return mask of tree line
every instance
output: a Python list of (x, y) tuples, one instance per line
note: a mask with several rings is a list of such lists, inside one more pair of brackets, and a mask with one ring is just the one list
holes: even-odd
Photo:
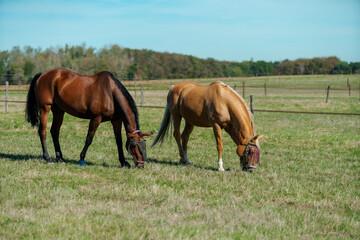
[(24, 84), (29, 83), (34, 75), (39, 72), (43, 72), (55, 68), (65, 68), (86, 75), (91, 75), (103, 71), (108, 71), (113, 73), (119, 78), (124, 80), (145, 79), (171, 79), (194, 78), (237, 77), (284, 75), (325, 74), (360, 74), (360, 62), (345, 62), (336, 57), (320, 57), (309, 59), (298, 59), (293, 61), (289, 60), (271, 62), (261, 61), (244, 61), (240, 62), (218, 61), (212, 58), (203, 59), (192, 56), (173, 53), (159, 52), (145, 49), (139, 50), (135, 49), (123, 48), (117, 45), (112, 45), (106, 46), (98, 50), (92, 47), (86, 47), (85, 43), (78, 46), (70, 46), (66, 44), (65, 47), (49, 48), (44, 50), (27, 46), (21, 48), (17, 46), (8, 51), (0, 51), (0, 75), (2, 78), (1, 84), (8, 80), (10, 84)]

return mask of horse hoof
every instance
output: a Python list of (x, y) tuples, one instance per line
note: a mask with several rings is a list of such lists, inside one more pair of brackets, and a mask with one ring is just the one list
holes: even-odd
[(80, 160), (79, 162), (78, 160), (78, 165), (82, 166), (86, 166), (86, 162), (82, 160)]
[(60, 163), (64, 163), (66, 162), (62, 159), (57, 159), (57, 162)]
[(131, 165), (126, 161), (123, 163), (121, 163), (121, 168), (126, 167), (127, 168), (131, 168)]
[(219, 168), (218, 171), (221, 172), (225, 172), (225, 169), (223, 168)]

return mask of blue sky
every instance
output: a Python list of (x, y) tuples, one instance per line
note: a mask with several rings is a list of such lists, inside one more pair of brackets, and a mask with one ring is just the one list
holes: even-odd
[(304, 0), (300, 1), (286, 0), (254, 0), (250, 1), (236, 0), (172, 0), (168, 1), (162, 0), (97, 0), (0, 0), (0, 50), (11, 50), (13, 46), (30, 46), (34, 48), (64, 47), (66, 43), (73, 46), (84, 43), (97, 49), (113, 44), (117, 44), (123, 47), (193, 55), (202, 58), (214, 58), (218, 60), (238, 61), (251, 60), (279, 61), (289, 59), (336, 56), (345, 61), (360, 61), (360, 0)]

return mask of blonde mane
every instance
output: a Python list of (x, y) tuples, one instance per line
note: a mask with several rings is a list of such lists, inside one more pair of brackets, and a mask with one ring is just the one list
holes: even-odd
[(244, 97), (242, 97), (233, 89), (232, 88), (221, 81), (218, 81), (216, 82), (223, 86), (227, 88), (235, 94), (244, 105), (246, 108), (248, 112), (250, 119), (253, 130), (254, 135), (256, 135), (256, 131), (254, 121), (254, 116), (246, 102), (243, 98)]

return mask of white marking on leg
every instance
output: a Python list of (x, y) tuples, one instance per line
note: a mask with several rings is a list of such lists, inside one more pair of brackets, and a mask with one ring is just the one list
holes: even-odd
[(219, 169), (217, 170), (221, 171), (225, 171), (225, 169), (223, 167), (223, 163), (222, 158), (219, 158), (218, 161)]

